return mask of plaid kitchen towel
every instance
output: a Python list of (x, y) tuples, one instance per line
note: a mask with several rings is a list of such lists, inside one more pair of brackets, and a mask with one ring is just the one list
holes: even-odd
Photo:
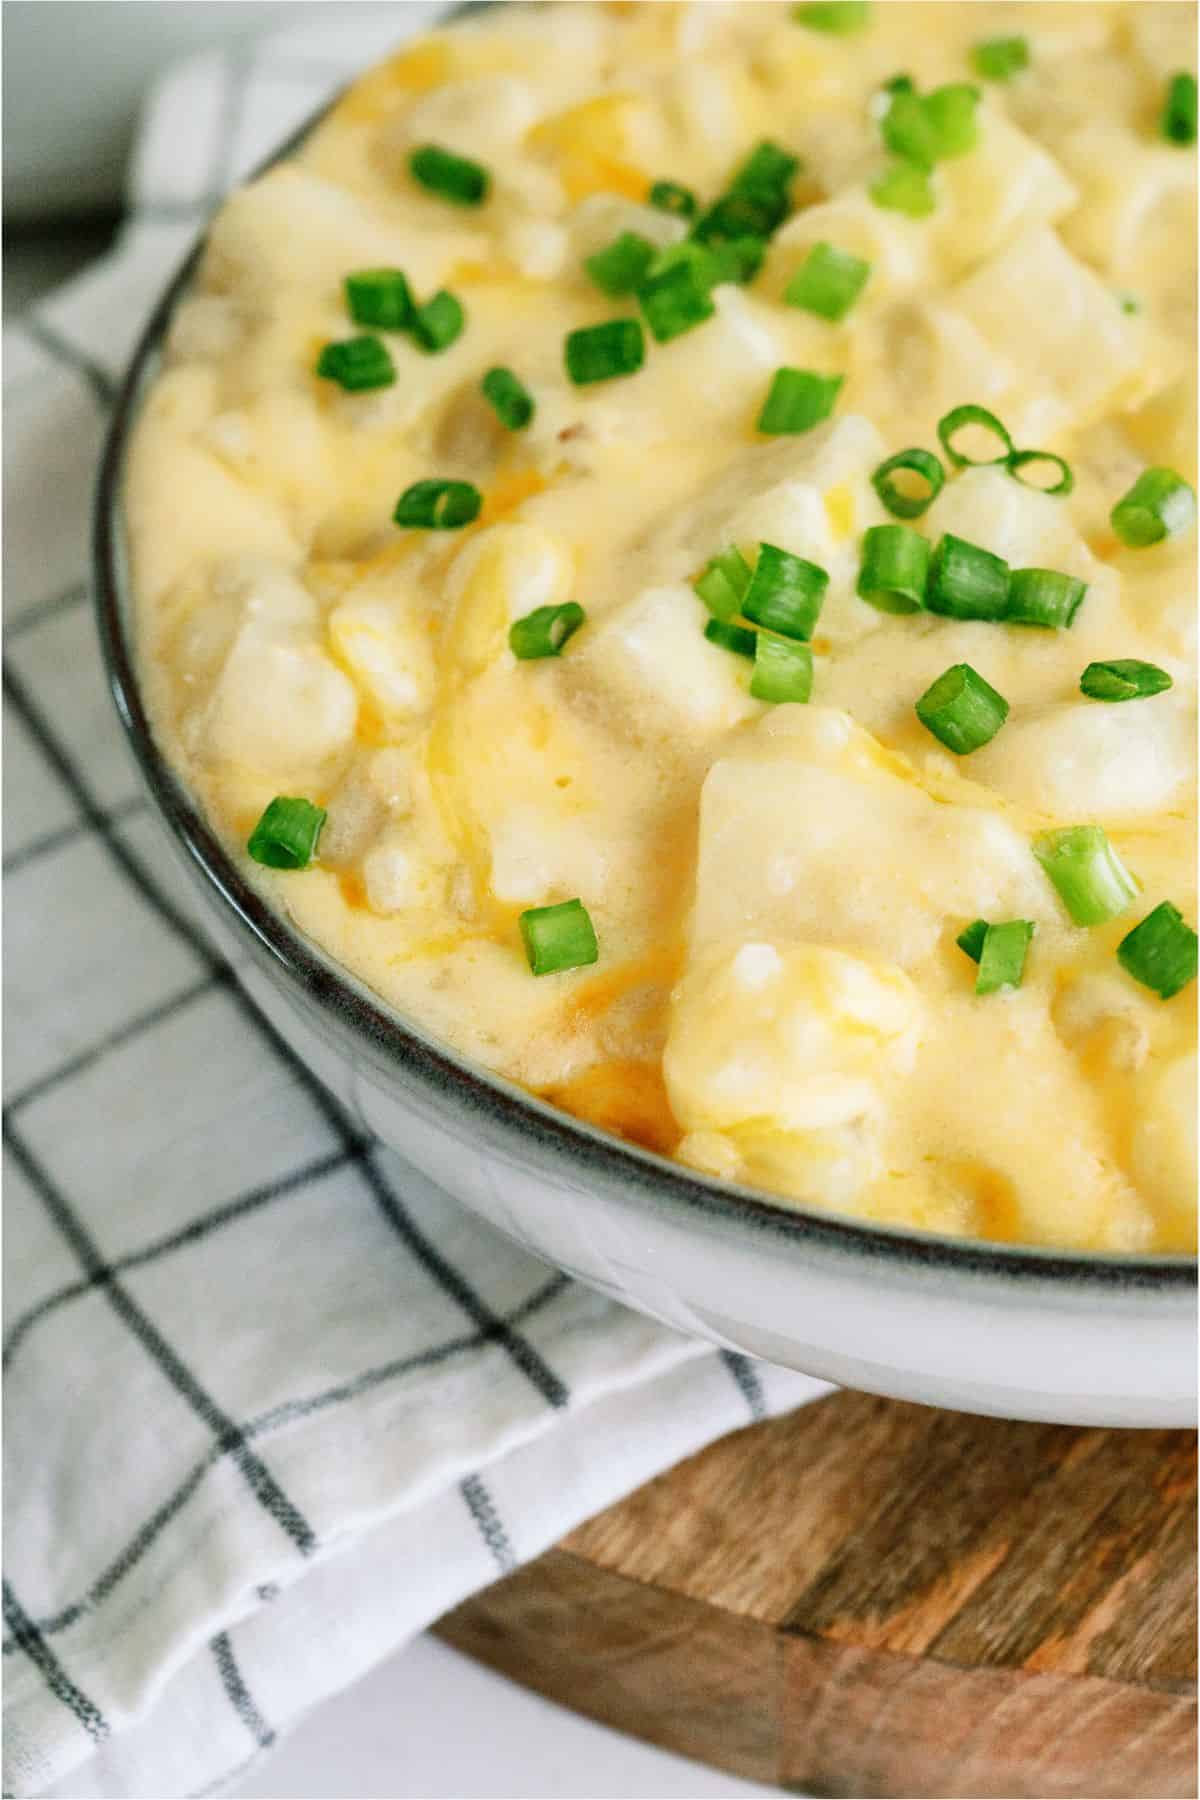
[(583, 1518), (721, 1433), (815, 1396), (821, 1384), (695, 1344), (612, 1304), (513, 1249), (359, 1132), (246, 1002), (172, 871), (123, 746), (100, 671), (85, 587), (88, 496), (114, 383), (152, 299), (218, 196), (354, 70), (435, 14), (428, 4), (325, 10), (259, 44), (187, 61), (152, 96), (134, 167), (134, 216), (116, 252), (5, 337), (6, 1185), (5, 1792), (174, 1797), (220, 1788), (313, 1704), (354, 1679), (475, 1588), (538, 1553)]

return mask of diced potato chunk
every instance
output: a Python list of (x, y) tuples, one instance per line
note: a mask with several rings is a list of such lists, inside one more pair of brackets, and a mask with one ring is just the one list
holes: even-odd
[(872, 304), (915, 287), (928, 272), (930, 244), (927, 222), (876, 206), (863, 185), (838, 191), (831, 199), (797, 211), (772, 238), (766, 279), (782, 287), (817, 243), (828, 242), (871, 263), (871, 273), (859, 304)]
[(734, 1130), (745, 1124), (803, 1131), (846, 1125), (870, 1112), (877, 1103), (876, 1078), (883, 1060), (902, 1067), (911, 1064), (922, 1009), (916, 991), (903, 971), (818, 945), (753, 940), (713, 946), (697, 959), (676, 991), (663, 1067), (674, 1112), (686, 1129)]
[(434, 143), (472, 159), (481, 159), (487, 151), (514, 146), (540, 117), (544, 102), (533, 85), (510, 74), (499, 73), (474, 76), (444, 83), (419, 99), (397, 122), (395, 136), (412, 145)]
[[(1087, 581), (1090, 590), (1102, 590), (1110, 597), (1116, 588), (1111, 571), (1092, 554), (1080, 536), (1070, 513), (1055, 497), (1014, 480), (1001, 466), (967, 468), (946, 485), (921, 524), (924, 531), (933, 541), (946, 531), (979, 545), (1004, 558), (1012, 568), (1036, 567), (1059, 570)], [(1091, 591), (1083, 604), (1093, 611), (1097, 593)]]
[(698, 947), (750, 933), (846, 948), (910, 968), (934, 951), (950, 918), (1054, 918), (1054, 903), (1023, 834), (998, 813), (980, 806), (937, 801), (911, 778), (906, 764), (886, 754), (843, 713), (813, 705), (776, 709), (712, 767), (703, 785), (693, 938)]
[(972, 759), (971, 774), (1017, 802), (1063, 819), (1129, 819), (1169, 810), (1182, 802), (1190, 782), (1195, 719), (1168, 695), (1147, 702), (1109, 705), (1082, 698), (1012, 717), (1002, 731)]
[(760, 541), (768, 542), (822, 566), (831, 577), (817, 633), (837, 642), (876, 628), (880, 615), (855, 597), (862, 531), (887, 518), (870, 485), (870, 474), (885, 454), (884, 442), (869, 420), (850, 414), (824, 423), (802, 436), (748, 448), (688, 506), (680, 508), (662, 530), (647, 540), (644, 567), (681, 576), (696, 574), (715, 553), (735, 543), (752, 559)]
[(318, 641), (318, 611), (311, 593), (289, 570), (260, 555), (229, 556), (212, 577), (211, 590), (193, 609), (230, 622), (224, 634), (227, 648), (213, 679), (212, 660), (205, 672), (212, 688), (191, 712), (187, 727), (188, 740), (206, 763), (229, 764), (282, 780), (316, 772), (348, 746), (355, 728), (359, 700), (350, 681), (323, 652)]
[(592, 894), (605, 890), (609, 857), (605, 846), (597, 840), (596, 815), (570, 810), (560, 794), (557, 805), (550, 795), (542, 795), (536, 804), (515, 804), (492, 815), (489, 828), (492, 892), (500, 902), (530, 906), (561, 895)]
[(205, 266), (207, 280), (225, 291), (244, 294), (251, 302), (270, 311), (279, 295), (301, 290), (338, 296), (345, 273), (356, 268), (402, 265), (418, 293), (433, 289), (457, 260), (487, 255), (484, 238), (452, 217), (427, 228), (406, 220), (400, 234), (385, 209), (294, 164), (284, 164), (232, 195), (214, 224)]
[(718, 1174), (777, 1187), (820, 1204), (850, 1208), (880, 1171), (881, 1075), (902, 1073), (910, 1066), (920, 1030), (921, 1008), (915, 989), (901, 970), (815, 945), (751, 940), (712, 946), (695, 960), (674, 995), (663, 1069), (673, 1112), (687, 1132), (679, 1152), (685, 1160)]
[(241, 630), (218, 679), (206, 713), (202, 749), (207, 760), (234, 763), (282, 779), (309, 774), (349, 745), (355, 728), (358, 702), (353, 684), (314, 643), (298, 638), (269, 636), (252, 623)]
[(602, 434), (617, 443), (629, 441), (687, 443), (695, 434), (744, 429), (756, 413), (774, 370), (791, 358), (786, 321), (781, 321), (776, 310), (734, 284), (721, 284), (711, 292), (717, 312), (701, 326), (664, 345), (651, 345), (644, 368), (626, 383), (616, 383), (574, 396), (582, 417), (597, 417)]
[(611, 244), (621, 233), (635, 233), (661, 248), (674, 244), (687, 235), (687, 224), (664, 210), (634, 201), (614, 193), (597, 193), (582, 200), (572, 209), (567, 226), (572, 256), (580, 263), (587, 257)]
[(501, 522), (478, 534), (456, 557), (446, 585), (451, 608), (443, 652), (445, 664), (459, 680), (474, 676), (506, 653), (508, 628), (513, 621), (541, 607), (563, 603), (571, 597), (575, 565), (567, 547), (551, 533), (527, 522)]
[(441, 874), (421, 852), (413, 833), (403, 827), (393, 826), (387, 830), (362, 859), (362, 875), (369, 905), (374, 912), (387, 915), (437, 906), (441, 898)]
[(365, 593), (349, 597), (332, 611), (328, 622), (329, 640), (339, 660), (385, 719), (400, 721), (422, 713), (432, 701), (435, 683), (435, 671), (429, 633), (398, 598)]
[[(1143, 339), (1134, 322), (1122, 314), (1106, 284), (1067, 250), (1053, 230), (1042, 226), (1017, 238), (954, 289), (954, 303), (999, 351), (1014, 360), (1028, 378), (1041, 381), (1068, 399), (1077, 425), (1135, 398), (1143, 361)], [(1080, 345), (1087, 345), (1086, 357), (1080, 357)]]
[(938, 171), (946, 205), (935, 214), (932, 223), (941, 251), (954, 269), (961, 270), (997, 252), (1017, 234), (1041, 224), (1052, 225), (1069, 213), (1079, 195), (1068, 175), (1045, 149), (986, 104), (979, 112), (980, 142), (970, 155), (945, 161)]
[(1151, 248), (1168, 250), (1186, 266), (1194, 259), (1182, 257), (1191, 210), (1195, 207), (1196, 168), (1194, 158), (1179, 153), (1178, 149), (1109, 123), (1093, 123), (1074, 132), (1061, 145), (1061, 155), (1081, 187), (1081, 201), (1062, 230), (1068, 242), (1092, 264), (1137, 287), (1141, 261), (1148, 246), (1146, 234), (1153, 231), (1159, 209), (1177, 208), (1164, 222), (1175, 225), (1177, 235), (1169, 246), (1164, 240)]
[(682, 732), (694, 740), (722, 734), (761, 709), (748, 695), (747, 662), (704, 638), (707, 610), (689, 587), (682, 584), (648, 589), (609, 615), (579, 639), (563, 666), (572, 690), (631, 736), (673, 737)]

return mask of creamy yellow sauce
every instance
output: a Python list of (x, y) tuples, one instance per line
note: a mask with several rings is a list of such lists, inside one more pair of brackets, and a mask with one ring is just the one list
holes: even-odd
[[(876, 4), (864, 30), (843, 36), (806, 28), (785, 4), (504, 6), (406, 48), (351, 89), (293, 160), (231, 197), (136, 431), (126, 492), (145, 674), (160, 738), (234, 852), (293, 921), (408, 1018), (554, 1103), (703, 1170), (809, 1204), (966, 1235), (1116, 1250), (1184, 1249), (1193, 1242), (1194, 987), (1165, 1002), (1121, 969), (1116, 945), (1163, 899), (1194, 923), (1194, 550), (1191, 536), (1127, 550), (1109, 525), (1110, 509), (1147, 465), (1169, 465), (1194, 483), (1194, 151), (1165, 142), (1157, 126), (1167, 78), (1194, 65), (1193, 9), (1177, 4)], [(1020, 444), (1056, 451), (1076, 474), (1068, 497), (1032, 492), (998, 466), (955, 471), (916, 528), (934, 542), (947, 530), (1008, 559), (1081, 577), (1088, 594), (1068, 631), (879, 612), (855, 595), (863, 531), (887, 520), (869, 479), (884, 457), (913, 444), (937, 451), (936, 421), (964, 401), (990, 407)], [(803, 159), (788, 216), (751, 283), (715, 287), (715, 316), (647, 354), (639, 373), (579, 388), (563, 370), (566, 333), (638, 309), (596, 287), (582, 262), (626, 230), (669, 246), (687, 226), (645, 202), (653, 180), (674, 179), (710, 200), (766, 136)], [(828, 570), (810, 704), (770, 706), (749, 696), (750, 664), (707, 640), (693, 578), (719, 550), (776, 544)], [(919, 218), (875, 205), (882, 83), (905, 71), (922, 91), (972, 78), (972, 45), (1019, 32), (1030, 66), (1010, 82), (980, 82), (977, 147), (935, 167), (933, 212)], [(397, 381), (352, 394), (313, 373), (322, 345), (351, 335), (343, 278), (379, 266), (402, 268), (419, 300), (447, 287), (466, 308), (466, 329), (441, 355), (385, 332)], [(1100, 822), (1141, 888), (1127, 914), (1093, 930), (1073, 926), (1030, 846), (1048, 826)], [(986, 747), (957, 758), (919, 724), (913, 703), (947, 666), (967, 661), (1011, 703), (1009, 720)], [(329, 811), (314, 867), (275, 875), (244, 858), (247, 833), (273, 795), (303, 795)], [(596, 965), (535, 979), (517, 930), (521, 911), (579, 896), (601, 947)], [(1020, 989), (979, 997), (956, 934), (974, 917), (1036, 923)], [(784, 303), (784, 287), (818, 242), (869, 260), (867, 285), (840, 323)], [(845, 376), (830, 418), (801, 434), (763, 437), (755, 420), (779, 366)], [(431, 477), (471, 481), (485, 497), (481, 518), (459, 531), (401, 530), (390, 521), (401, 491)], [(492, 178), (485, 204), (457, 207), (413, 182), (408, 156), (429, 142), (482, 162)], [(1174, 678), (1169, 693), (1113, 706), (1080, 695), (1084, 665), (1114, 657), (1150, 660)], [(558, 658), (517, 661), (508, 626), (537, 607), (570, 599), (587, 619)], [(532, 425), (507, 431), (479, 393), (482, 375), (507, 365), (536, 399)]]

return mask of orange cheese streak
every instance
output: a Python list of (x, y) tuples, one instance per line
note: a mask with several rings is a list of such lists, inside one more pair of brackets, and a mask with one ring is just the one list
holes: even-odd
[(542, 492), (547, 486), (546, 480), (535, 469), (525, 468), (500, 474), (485, 498), (479, 521), (480, 527), (490, 524), (514, 511), (525, 501)]
[(398, 54), (358, 81), (337, 104), (332, 117), (340, 124), (369, 124), (384, 118), (394, 106), (398, 95), (407, 92), (414, 95), (430, 91), (448, 79), (454, 67), (454, 56), (450, 47), (443, 42), (430, 38)]
[(671, 1154), (683, 1135), (672, 1113), (660, 1070), (654, 1065), (623, 1059), (595, 1064), (570, 1080), (543, 1089), (540, 1097), (587, 1122), (662, 1154)]
[(596, 193), (617, 193), (628, 199), (638, 202), (645, 201), (650, 183), (642, 171), (617, 159), (586, 150), (569, 151), (563, 158), (560, 171), (569, 199), (575, 203)]
[(682, 945), (674, 945), (597, 975), (583, 984), (571, 1000), (568, 1015), (571, 1026), (581, 1026), (598, 1018), (613, 1007), (618, 1001), (638, 987), (661, 989), (664, 1010), (671, 988), (682, 972), (684, 957)]
[(352, 870), (340, 874), (338, 884), (343, 899), (347, 906), (355, 910), (368, 909), (368, 900), (365, 885), (360, 875)]

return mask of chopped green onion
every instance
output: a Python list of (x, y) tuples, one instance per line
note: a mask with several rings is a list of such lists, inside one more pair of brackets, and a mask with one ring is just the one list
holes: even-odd
[(388, 348), (378, 339), (370, 335), (327, 343), (321, 352), (314, 370), (318, 377), (334, 381), (348, 392), (364, 391), (392, 385), (396, 379), (394, 366)]
[(938, 158), (938, 132), (925, 100), (911, 89), (894, 90), (891, 103), (879, 122), (883, 142), (893, 153), (925, 172), (931, 170)]
[(1123, 968), (1137, 981), (1158, 994), (1164, 1000), (1170, 999), (1197, 977), (1198, 941), (1196, 931), (1185, 923), (1179, 910), (1169, 902), (1162, 902), (1126, 935), (1118, 947), (1117, 956)]
[(1095, 700), (1112, 703), (1153, 696), (1172, 688), (1172, 677), (1160, 667), (1137, 659), (1119, 659), (1111, 661), (1090, 663), (1082, 673), (1079, 685), (1082, 693)]
[(811, 695), (813, 680), (813, 656), (809, 644), (789, 641), (760, 632), (755, 647), (755, 666), (750, 685), (751, 697), (770, 703), (806, 703)]
[(734, 173), (726, 190), (693, 226), (692, 239), (705, 244), (719, 244), (747, 238), (766, 239), (778, 228), (790, 211), (790, 184), (800, 165), (797, 157), (764, 139)]
[(755, 658), (757, 634), (743, 627), (737, 626), (714, 616), (706, 622), (704, 634), (709, 641), (722, 648), (748, 658)]
[(1130, 547), (1146, 547), (1182, 533), (1191, 528), (1196, 519), (1196, 495), (1192, 487), (1173, 470), (1163, 467), (1152, 467), (1144, 470), (1127, 494), (1113, 507), (1110, 517), (1113, 528), (1123, 543)]
[(956, 938), (955, 943), (970, 959), (979, 963), (984, 943), (989, 926), (986, 920), (979, 918), (970, 923)]
[(1141, 310), (1140, 302), (1134, 293), (1126, 291), (1116, 294), (1122, 313), (1127, 316), (1137, 316)]
[(1033, 853), (1050, 879), (1073, 922), (1080, 926), (1097, 926), (1125, 912), (1138, 891), (1135, 881), (1125, 868), (1102, 827), (1093, 824), (1052, 830), (1034, 839)]
[(464, 309), (456, 297), (442, 289), (427, 302), (414, 310), (413, 334), (419, 346), (428, 353), (436, 353), (445, 349), (459, 337), (465, 322)]
[(536, 977), (593, 964), (598, 961), (599, 949), (593, 924), (581, 901), (577, 898), (555, 905), (528, 909), (519, 916), (518, 923), (530, 969)]
[(732, 546), (711, 559), (702, 573), (693, 584), (694, 590), (715, 617), (729, 620), (740, 611), (743, 598), (751, 580), (752, 571), (739, 550)]
[(396, 331), (409, 329), (413, 321), (414, 304), (406, 276), (399, 269), (382, 268), (355, 272), (345, 277), (344, 290), (348, 311), (354, 322), (361, 325)]
[(529, 425), (535, 414), (535, 402), (518, 377), (506, 367), (494, 367), (487, 372), (481, 382), (482, 392), (492, 406), (502, 424), (511, 430), (521, 430)]
[(928, 540), (909, 527), (902, 525), (882, 525), (869, 528), (863, 537), (862, 560), (857, 586), (859, 596), (880, 611), (895, 614), (913, 613), (923, 607), (932, 548)]
[(609, 245), (585, 259), (584, 266), (597, 285), (610, 295), (617, 296), (632, 292), (645, 278), (656, 256), (656, 247), (647, 238), (630, 231), (624, 231)]
[(735, 172), (729, 183), (728, 193), (757, 196), (763, 194), (778, 194), (786, 201), (788, 188), (800, 168), (800, 159), (769, 140), (762, 140)]
[(927, 172), (904, 160), (899, 160), (890, 164), (870, 183), (869, 194), (872, 202), (881, 209), (898, 211), (912, 218), (926, 217), (935, 210), (935, 195)]
[[(942, 465), (937, 457), (921, 448), (915, 447), (900, 451), (878, 466), (872, 476), (872, 484), (882, 505), (897, 518), (907, 519), (921, 516), (938, 496), (944, 484), (945, 477)], [(928, 491), (922, 495), (902, 492), (891, 477), (898, 470), (911, 472), (926, 482)]]
[(772, 544), (762, 543), (752, 578), (742, 601), (742, 613), (750, 621), (789, 638), (803, 640), (810, 639), (822, 605), (829, 577), (825, 570)]
[(1087, 592), (1087, 584), (1079, 579), (1058, 571), (1031, 568), (1011, 571), (1005, 621), (1016, 624), (1064, 629), (1070, 626)]
[(926, 606), (931, 611), (958, 619), (999, 620), (1006, 615), (1010, 577), (1009, 566), (1003, 559), (984, 549), (951, 534), (945, 534), (933, 552), (926, 593)]
[(575, 602), (541, 606), (511, 624), (508, 644), (518, 660), (538, 660), (559, 655), (563, 647), (585, 621), (585, 610)]
[(693, 267), (684, 262), (678, 263), (643, 282), (637, 289), (638, 302), (656, 342), (666, 343), (707, 320), (716, 312), (708, 285)]
[(898, 94), (916, 92), (915, 84), (911, 76), (905, 73), (898, 73), (882, 83), (880, 87), (873, 92), (868, 101), (868, 115), (877, 122), (881, 121), (890, 106), (892, 97)]
[(975, 70), (982, 78), (995, 81), (1007, 81), (1029, 66), (1029, 48), (1027, 39), (1020, 36), (1010, 36), (980, 41), (972, 47), (972, 60)]
[(714, 283), (728, 281), (745, 284), (752, 280), (761, 267), (766, 254), (767, 242), (764, 237), (748, 234), (715, 242), (710, 248), (716, 267)]
[(692, 238), (708, 245), (750, 237), (765, 239), (770, 237), (787, 215), (789, 201), (781, 190), (764, 190), (754, 192), (746, 191), (730, 192), (720, 197), (701, 217), (693, 227)]
[(578, 386), (631, 374), (641, 368), (644, 362), (645, 346), (643, 327), (637, 319), (616, 319), (591, 327), (580, 328), (568, 334), (564, 346), (565, 366), (570, 379)]
[(722, 277), (722, 255), (727, 245), (710, 246), (693, 238), (687, 238), (659, 250), (647, 271), (647, 279), (651, 279), (680, 266), (688, 267), (697, 277), (709, 286), (715, 285)]
[(812, 29), (835, 35), (846, 35), (863, 29), (869, 22), (871, 8), (867, 0), (805, 0), (793, 7), (791, 16), (795, 21)]
[(648, 198), (650, 205), (679, 218), (688, 219), (694, 218), (698, 210), (698, 201), (693, 191), (683, 185), (662, 179), (652, 185)]
[(1197, 82), (1195, 76), (1187, 72), (1174, 74), (1169, 83), (1161, 119), (1161, 132), (1166, 141), (1183, 146), (1192, 145), (1197, 139)]
[(421, 185), (442, 197), (460, 205), (479, 205), (488, 195), (490, 179), (486, 169), (478, 163), (434, 145), (425, 145), (413, 151), (409, 160), (410, 172)]
[(960, 156), (974, 148), (978, 140), (976, 110), (980, 96), (979, 90), (968, 83), (943, 85), (925, 97), (923, 104), (934, 134), (935, 154), (938, 160)]
[[(1008, 462), (1016, 453), (1006, 426), (992, 413), (979, 405), (965, 404), (954, 408), (942, 417), (937, 426), (938, 437), (949, 460), (956, 466), (987, 466)], [(999, 439), (1003, 447), (998, 455), (973, 457), (956, 448), (952, 440), (958, 432), (972, 425), (982, 427)]]
[[(1042, 450), (1013, 450), (1007, 461), (1008, 472), (1023, 485), (1029, 486), (1040, 492), (1056, 496), (1069, 494), (1074, 488), (1073, 471), (1064, 459), (1054, 453)], [(1038, 481), (1028, 481), (1018, 472), (1023, 468), (1039, 463), (1052, 465), (1058, 472), (1059, 478), (1054, 485), (1044, 486)]]
[(1008, 702), (968, 664), (962, 662), (947, 669), (915, 704), (917, 718), (938, 740), (957, 755), (968, 755), (991, 740), (1002, 727), (1009, 713)]
[(975, 111), (979, 98), (979, 91), (968, 84), (950, 84), (939, 88), (922, 98), (910, 84), (888, 88), (892, 100), (879, 119), (881, 135), (886, 146), (907, 163), (927, 173), (939, 160), (963, 154), (974, 147), (978, 136)]
[(296, 870), (308, 867), (315, 857), (318, 839), (327, 817), (325, 810), (306, 799), (278, 796), (270, 801), (254, 828), (246, 846), (250, 857), (262, 866), (278, 869)]
[(807, 431), (829, 416), (844, 380), (844, 375), (824, 376), (813, 371), (782, 367), (776, 371), (757, 423), (758, 432), (771, 435), (794, 434)]
[(842, 320), (858, 298), (870, 274), (871, 264), (865, 260), (825, 242), (820, 242), (812, 247), (805, 261), (792, 278), (784, 292), (784, 301), (833, 322)]
[(647, 279), (652, 280), (678, 266), (688, 266), (697, 281), (710, 288), (724, 282), (746, 283), (759, 271), (766, 252), (766, 239), (755, 236), (743, 236), (706, 243), (691, 237), (661, 250), (648, 271)]
[(397, 526), (419, 529), (457, 529), (472, 522), (478, 517), (482, 504), (481, 494), (474, 485), (464, 481), (429, 479), (415, 483), (405, 490), (397, 504), (393, 517)]
[(978, 960), (979, 970), (975, 987), (976, 996), (984, 996), (1006, 989), (1017, 989), (1021, 984), (1028, 946), (1035, 932), (1035, 923), (1017, 919), (987, 926)]

